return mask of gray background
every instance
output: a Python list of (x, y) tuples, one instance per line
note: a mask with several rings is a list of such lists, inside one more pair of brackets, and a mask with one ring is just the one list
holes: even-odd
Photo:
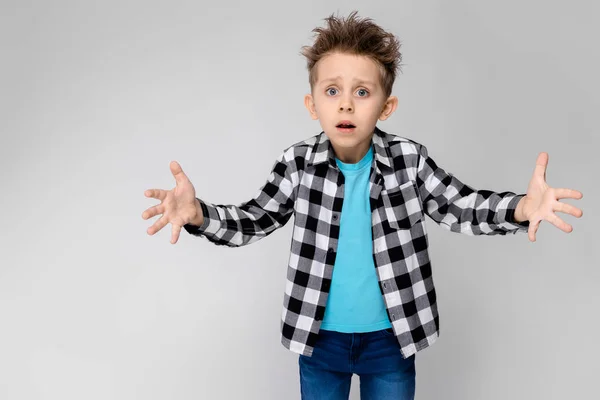
[[(143, 197), (144, 189), (174, 187), (168, 162), (178, 160), (203, 199), (216, 203), (238, 204), (249, 199), (264, 182), (277, 155), (286, 147), (321, 131), (302, 104), (309, 85), (300, 46), (312, 43), (312, 29), (333, 11), (345, 15), (355, 9), (395, 33), (403, 43), (404, 64), (393, 91), (401, 100), (395, 115), (379, 127), (425, 144), (438, 164), (474, 188), (525, 192), (539, 151), (549, 152), (548, 184), (583, 191), (583, 200), (564, 200), (585, 210), (582, 220), (559, 213), (575, 229), (570, 235), (544, 221), (533, 244), (525, 236), (470, 237), (445, 231), (428, 219), (433, 267), (441, 317), (441, 337), (435, 345), (417, 354), (417, 399), (597, 399), (599, 307), (598, 227), (597, 144), (599, 96), (598, 3), (591, 1), (386, 1), (246, 2), (148, 2), (2, 1), (0, 12), (0, 149), (2, 221), (0, 263), (0, 399), (300, 399), (297, 357), (279, 343), (279, 326), (292, 222), (255, 245), (234, 249), (218, 247), (184, 232), (176, 245), (170, 245), (170, 225), (152, 237), (145, 233), (154, 220), (143, 221), (140, 214), (157, 201)], [(358, 378), (354, 376), (351, 399), (358, 399)]]

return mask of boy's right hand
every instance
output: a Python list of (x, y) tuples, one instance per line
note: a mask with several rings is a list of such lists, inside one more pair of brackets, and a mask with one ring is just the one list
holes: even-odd
[(149, 208), (143, 212), (142, 219), (148, 219), (159, 214), (163, 214), (147, 231), (148, 235), (153, 235), (169, 223), (172, 225), (172, 232), (171, 243), (175, 244), (179, 237), (181, 229), (184, 225), (189, 223), (198, 226), (202, 224), (203, 220), (202, 210), (199, 203), (196, 199), (196, 195), (195, 190), (191, 182), (185, 174), (180, 165), (175, 161), (170, 162), (170, 168), (176, 182), (176, 186), (172, 190), (154, 189), (149, 189), (144, 192), (145, 196), (161, 200), (160, 204)]

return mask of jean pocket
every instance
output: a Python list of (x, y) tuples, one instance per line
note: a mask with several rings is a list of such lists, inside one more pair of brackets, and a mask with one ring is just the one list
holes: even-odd
[(383, 336), (390, 337), (394, 337), (395, 335), (392, 328), (388, 328), (380, 331), (381, 332)]

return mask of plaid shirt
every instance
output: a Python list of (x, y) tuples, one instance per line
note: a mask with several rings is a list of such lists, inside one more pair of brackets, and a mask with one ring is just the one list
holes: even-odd
[[(516, 223), (513, 218), (515, 207), (524, 194), (473, 189), (439, 167), (428, 155), (426, 147), (412, 140), (375, 129), (372, 139), (374, 154), (369, 183), (374, 262), (383, 299), (402, 354), (406, 358), (434, 343), (439, 335), (439, 320), (432, 274), (424, 214), (449, 231), (472, 235), (501, 235), (527, 231), (528, 222)], [(204, 237), (214, 244), (235, 247), (254, 243), (286, 224), (291, 216), (295, 215), (281, 320), (281, 342), (288, 350), (311, 357), (325, 311), (337, 250), (344, 190), (344, 176), (337, 166), (333, 149), (327, 136), (323, 132), (284, 149), (275, 162), (267, 180), (252, 199), (239, 205), (212, 204), (199, 199), (205, 219), (201, 226), (184, 225), (184, 229), (190, 234)]]

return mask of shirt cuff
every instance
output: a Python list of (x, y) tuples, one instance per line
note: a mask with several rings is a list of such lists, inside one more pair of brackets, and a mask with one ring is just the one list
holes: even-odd
[(526, 194), (518, 194), (513, 197), (509, 202), (505, 210), (504, 209), (505, 214), (503, 219), (505, 223), (509, 224), (513, 227), (519, 231), (527, 232), (529, 227), (530, 223), (529, 221), (523, 221), (519, 222), (515, 221), (514, 216), (517, 206), (520, 201)]
[(218, 212), (215, 206), (209, 203), (205, 203), (205, 202), (198, 198), (202, 211), (203, 215), (203, 223), (199, 226), (194, 225), (190, 224), (185, 224), (183, 227), (188, 233), (197, 236), (209, 234), (214, 234), (220, 230), (221, 226), (221, 220), (219, 216)]

